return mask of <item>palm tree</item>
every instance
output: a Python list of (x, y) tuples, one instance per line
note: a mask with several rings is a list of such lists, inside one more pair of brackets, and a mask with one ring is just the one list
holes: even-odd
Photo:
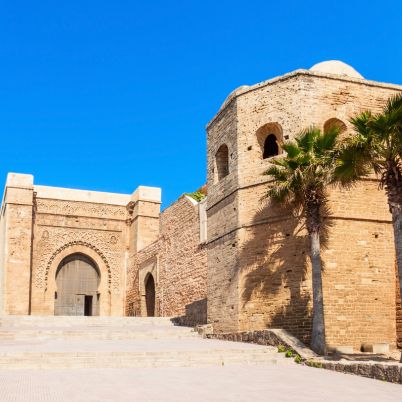
[(386, 192), (389, 208), (392, 215), (397, 263), (401, 293), (402, 295), (402, 92), (389, 99), (381, 114), (372, 114), (369, 110), (362, 113), (351, 120), (356, 134), (347, 141), (338, 161), (337, 174), (344, 183), (350, 182), (352, 183), (362, 177), (370, 175), (374, 171), (379, 176), (380, 186)]
[(310, 238), (312, 271), (313, 307), (313, 318), (311, 348), (318, 353), (324, 354), (326, 350), (322, 276), (322, 265), (320, 251), (320, 233), (322, 229), (322, 212), (328, 201), (327, 194), (328, 187), (336, 183), (337, 179), (335, 174), (339, 129), (333, 128), (324, 132), (317, 128), (311, 127), (301, 133), (292, 141), (281, 144), (281, 148), (286, 152), (285, 156), (273, 159), (272, 164), (265, 173), (272, 178), (272, 184), (268, 191), (267, 196), (278, 202), (288, 202), (297, 207), (301, 207), (306, 220), (306, 227)]

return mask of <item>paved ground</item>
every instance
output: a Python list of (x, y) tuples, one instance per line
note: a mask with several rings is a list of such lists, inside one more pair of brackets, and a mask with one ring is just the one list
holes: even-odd
[(228, 401), (319, 402), (402, 402), (402, 386), (345, 374), (294, 365), (259, 365), (257, 366), (244, 366), (188, 368), (82, 369), (31, 371), (33, 370), (0, 371), (0, 402), (25, 401), (30, 402), (43, 401), (96, 402), (123, 401)]
[[(116, 319), (93, 317), (74, 318), (68, 317), (3, 317), (0, 321), (0, 402), (36, 401), (63, 402), (159, 401), (190, 402), (204, 401), (343, 402), (402, 402), (402, 386), (330, 371), (299, 366), (277, 352), (276, 348), (249, 344), (200, 339), (190, 328), (175, 327), (169, 319), (123, 318)], [(50, 367), (46, 369), (33, 369), (28, 367)]]

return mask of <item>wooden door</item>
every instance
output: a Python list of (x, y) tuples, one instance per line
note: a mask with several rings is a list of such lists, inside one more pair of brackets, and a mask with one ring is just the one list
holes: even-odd
[(100, 280), (98, 270), (92, 261), (84, 256), (78, 255), (67, 257), (61, 264), (56, 274), (56, 279), (57, 291), (55, 297), (55, 315), (77, 316), (90, 315), (99, 315), (99, 302), (98, 288)]

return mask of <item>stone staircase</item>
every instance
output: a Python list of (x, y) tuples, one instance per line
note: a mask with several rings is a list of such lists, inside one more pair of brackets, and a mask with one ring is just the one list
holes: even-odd
[(272, 347), (222, 341), (202, 339), (192, 328), (175, 326), (169, 318), (105, 317), (37, 317), (31, 316), (17, 317), (8, 316), (0, 318), (0, 369), (41, 369), (64, 368), (122, 368), (145, 367), (172, 367), (272, 363), (290, 363), (282, 354), (276, 353), (276, 349)]
[(103, 317), (36, 317), (32, 316), (16, 317), (8, 317), (0, 318), (0, 342), (3, 340), (39, 340), (72, 339), (111, 340), (146, 339), (172, 339), (191, 338), (198, 337), (197, 333), (186, 327), (175, 327), (169, 318), (151, 318)]

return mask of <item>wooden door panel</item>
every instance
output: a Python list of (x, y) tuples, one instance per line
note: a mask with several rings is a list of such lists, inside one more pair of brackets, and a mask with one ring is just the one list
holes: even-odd
[(69, 258), (62, 263), (56, 274), (57, 296), (55, 302), (55, 315), (85, 315), (85, 296), (92, 296), (93, 304), (92, 303), (91, 315), (98, 314), (98, 289), (100, 278), (97, 270), (91, 262), (80, 256), (74, 259)]

